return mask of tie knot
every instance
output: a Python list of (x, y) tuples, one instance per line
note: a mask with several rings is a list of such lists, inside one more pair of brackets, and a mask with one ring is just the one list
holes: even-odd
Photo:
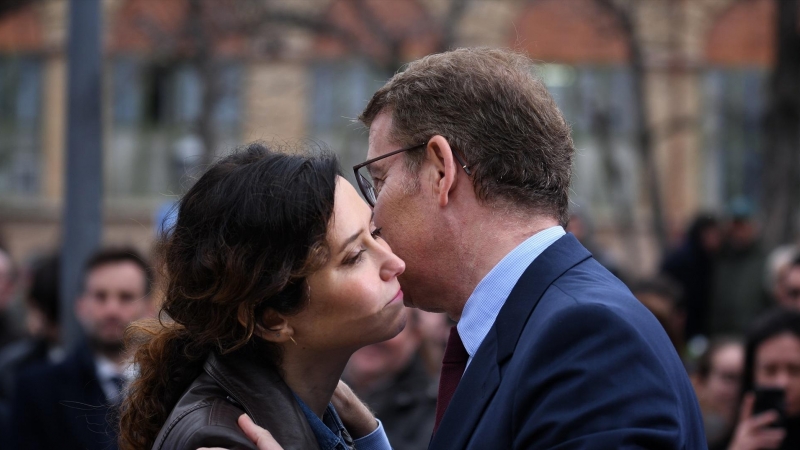
[(457, 326), (453, 326), (451, 329), (445, 352), (443, 359), (443, 363), (462, 364), (466, 364), (469, 358), (469, 355), (465, 348), (458, 332)]

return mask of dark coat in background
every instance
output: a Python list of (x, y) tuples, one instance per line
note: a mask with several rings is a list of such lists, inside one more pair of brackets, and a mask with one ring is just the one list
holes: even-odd
[(680, 303), (686, 312), (685, 338), (689, 339), (697, 335), (708, 335), (709, 312), (714, 276), (714, 256), (709, 254), (702, 246), (700, 230), (696, 225), (689, 230), (686, 242), (667, 256), (662, 263), (661, 272), (679, 285), (681, 289)]
[(58, 449), (63, 450), (117, 450), (116, 407), (108, 402), (98, 380), (94, 357), (88, 346), (82, 345), (58, 364), (35, 366), (21, 372), (17, 381), (17, 387), (12, 403), (12, 420), (16, 444), (20, 450)]
[(414, 450), (426, 448), (429, 442), (435, 419), (437, 388), (436, 384), (427, 373), (420, 358), (416, 356), (407, 368), (400, 373), (383, 388), (361, 396), (362, 401), (364, 401), (381, 421), (383, 425), (388, 438), (394, 450)]

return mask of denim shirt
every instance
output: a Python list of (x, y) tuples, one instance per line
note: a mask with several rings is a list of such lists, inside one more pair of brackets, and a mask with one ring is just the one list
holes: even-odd
[(353, 440), (342, 423), (333, 405), (329, 403), (323, 415), (322, 420), (295, 394), (296, 399), (302, 410), (319, 444), (321, 450), (392, 450), (380, 420), (378, 423), (378, 428), (368, 435), (359, 439)]

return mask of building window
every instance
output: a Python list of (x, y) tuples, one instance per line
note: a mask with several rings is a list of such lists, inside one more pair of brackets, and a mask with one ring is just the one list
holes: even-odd
[(576, 154), (572, 187), (574, 192), (573, 201), (580, 207), (590, 210), (592, 215), (607, 223), (618, 222), (621, 214), (627, 214), (626, 220), (632, 220), (634, 212), (632, 208), (636, 203), (639, 190), (640, 164), (635, 145), (637, 125), (630, 70), (621, 66), (575, 66), (555, 64), (544, 64), (537, 67), (536, 71), (550, 91), (571, 127)]
[[(368, 132), (359, 124), (354, 122), (376, 90), (386, 82), (387, 77), (381, 74), (366, 63), (358, 60), (318, 61), (312, 67), (312, 89), (310, 113), (310, 135), (319, 140), (339, 155), (341, 166), (345, 169), (365, 160), (368, 147)], [(344, 175), (353, 183), (352, 171), (344, 170)]]
[[(110, 195), (117, 196), (152, 197), (159, 195), (176, 195), (182, 193), (195, 173), (205, 151), (198, 121), (202, 109), (203, 81), (195, 67), (187, 64), (157, 65), (132, 57), (117, 57), (113, 64), (113, 118), (112, 146), (107, 150), (106, 181)], [(217, 143), (212, 154), (218, 154), (238, 144), (240, 136), (241, 110), (240, 90), (243, 76), (241, 66), (233, 62), (221, 66), (217, 80), (220, 96), (211, 115)]]
[(40, 190), (40, 170), (41, 150), (40, 136), (42, 92), (42, 63), (38, 58), (23, 56), (0, 56), (0, 194), (25, 196), (38, 194)]
[(744, 198), (756, 205), (760, 195), (761, 175), (761, 154), (768, 73), (761, 69), (719, 69), (710, 69), (704, 76), (704, 138), (705, 168), (704, 177), (706, 181), (707, 203), (711, 205), (724, 205), (736, 198)]

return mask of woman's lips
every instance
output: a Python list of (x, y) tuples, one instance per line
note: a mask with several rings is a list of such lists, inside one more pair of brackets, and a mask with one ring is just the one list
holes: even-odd
[(403, 292), (401, 288), (397, 293), (387, 304), (387, 305), (392, 304), (399, 301), (400, 302), (402, 302), (403, 298)]

